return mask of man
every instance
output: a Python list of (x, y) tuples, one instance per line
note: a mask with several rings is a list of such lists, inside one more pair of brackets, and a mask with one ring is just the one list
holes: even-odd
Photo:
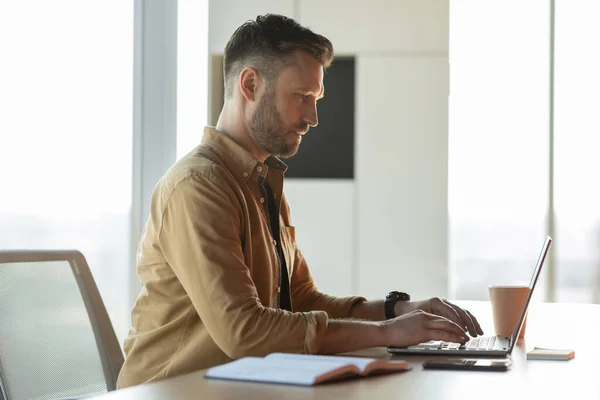
[(283, 16), (265, 15), (244, 24), (234, 33), (226, 47), (224, 59), (225, 102), (216, 127), (205, 127), (202, 144), (175, 164), (158, 183), (153, 193), (151, 211), (138, 251), (138, 271), (143, 287), (132, 312), (132, 327), (125, 343), (126, 358), (117, 386), (124, 387), (162, 379), (217, 365), (246, 356), (264, 356), (273, 352), (314, 353), (331, 354), (378, 346), (405, 346), (431, 340), (464, 342), (482, 332), (477, 320), (467, 311), (440, 299), (411, 302), (403, 294), (393, 293), (385, 305), (383, 300), (368, 301), (361, 297), (336, 298), (319, 292), (312, 279), (306, 262), (296, 244), (288, 206), (282, 191), (285, 166), (276, 156), (290, 157), (297, 152), (304, 134), (318, 123), (316, 102), (324, 96), (323, 73), (333, 60), (333, 50), (330, 41)]

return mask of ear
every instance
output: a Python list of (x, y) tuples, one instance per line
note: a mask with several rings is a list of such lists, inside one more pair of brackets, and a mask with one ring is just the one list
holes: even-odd
[(254, 68), (250, 67), (245, 67), (240, 73), (239, 78), (239, 82), (240, 90), (244, 98), (249, 101), (255, 101), (257, 96), (258, 88), (260, 80), (260, 76)]

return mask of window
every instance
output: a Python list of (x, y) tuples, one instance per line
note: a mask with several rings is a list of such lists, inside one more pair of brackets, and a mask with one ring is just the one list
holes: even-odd
[[(488, 299), (487, 285), (494, 284), (528, 283), (546, 233), (546, 218), (548, 193), (549, 9), (547, 2), (469, 0), (450, 3), (450, 47), (449, 150), (449, 210), (451, 287), (450, 297), (465, 299)], [(544, 294), (543, 278), (535, 294)]]
[(178, 4), (177, 73), (177, 155), (178, 159), (200, 144), (204, 126), (207, 124), (208, 80), (208, 2), (201, 0), (180, 0)]
[(132, 160), (133, 2), (120, 0), (94, 2), (75, 0), (39, 1), (8, 1), (0, 3), (0, 46), (3, 50), (0, 72), (0, 171), (3, 188), (0, 198), (0, 249), (78, 249), (87, 259), (121, 344), (129, 326), (130, 221)]
[[(600, 160), (597, 154), (600, 148), (600, 121), (597, 116), (600, 109), (600, 48), (597, 44), (600, 31), (595, 19), (600, 13), (600, 4), (590, 0), (571, 2), (470, 2), (451, 3), (450, 57), (451, 61), (450, 133), (450, 177), (451, 259), (455, 297), (485, 299), (485, 284), (525, 279), (523, 274), (531, 269), (529, 256), (535, 255), (534, 240), (540, 242), (547, 229), (554, 238), (553, 251), (555, 277), (554, 286), (547, 288), (548, 300), (576, 302), (600, 302), (600, 191), (597, 183)], [(547, 224), (546, 214), (551, 198), (554, 224)], [(550, 34), (551, 4), (555, 4), (553, 38)], [(550, 93), (554, 93), (554, 114), (550, 113)], [(554, 156), (551, 170), (549, 162), (551, 150)], [(554, 80), (548, 73), (554, 65)], [(552, 188), (546, 187), (546, 182), (552, 182)]]
[(557, 263), (557, 300), (579, 302), (600, 301), (600, 188), (598, 184), (600, 168), (600, 120), (598, 116), (600, 109), (600, 47), (598, 43), (600, 36), (600, 26), (596, 23), (600, 12), (600, 3), (590, 0), (557, 2), (556, 10), (555, 55), (555, 193), (556, 237), (555, 255)]

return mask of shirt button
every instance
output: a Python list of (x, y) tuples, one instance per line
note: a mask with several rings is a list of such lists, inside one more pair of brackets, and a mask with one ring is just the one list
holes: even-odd
[(258, 172), (262, 172), (263, 169), (262, 166), (258, 166), (257, 169)]
[(273, 245), (276, 246), (277, 246), (277, 241), (275, 240), (273, 240)]
[(259, 201), (261, 202), (259, 203), (264, 203), (265, 201), (265, 200), (262, 196)]
[(243, 172), (243, 177), (247, 178), (249, 176), (248, 172)]
[(279, 286), (277, 289), (277, 293), (280, 293), (281, 288)]

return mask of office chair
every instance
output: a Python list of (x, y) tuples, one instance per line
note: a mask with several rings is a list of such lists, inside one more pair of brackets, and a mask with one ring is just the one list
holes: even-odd
[(0, 251), (0, 399), (10, 400), (31, 399), (51, 399), (98, 395), (115, 389), (118, 375), (123, 362), (123, 355), (111, 323), (84, 256), (79, 251)]

